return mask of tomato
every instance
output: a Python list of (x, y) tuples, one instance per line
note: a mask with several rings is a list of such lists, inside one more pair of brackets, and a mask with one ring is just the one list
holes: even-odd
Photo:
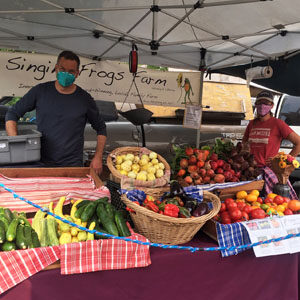
[(263, 203), (263, 199), (260, 197), (258, 197), (256, 201), (260, 203), (261, 205)]
[(284, 200), (282, 196), (278, 195), (275, 197), (274, 196), (273, 202), (277, 204), (278, 205), (282, 204), (283, 202), (284, 204)]
[(223, 211), (220, 215), (222, 219), (228, 217), (230, 217), (229, 212), (227, 211)]
[(243, 210), (244, 213), (245, 211), (248, 215), (253, 209), (250, 205), (246, 205)]
[(240, 209), (242, 211), (246, 205), (246, 203), (242, 202), (237, 202), (237, 206), (239, 210)]
[(252, 219), (261, 219), (265, 218), (266, 215), (264, 210), (260, 208), (256, 208), (258, 209), (255, 209), (251, 211), (251, 215)]
[(249, 217), (248, 213), (247, 213), (244, 211), (242, 211), (242, 220), (244, 221), (248, 221), (249, 219)]
[(293, 215), (293, 211), (291, 209), (287, 208), (286, 208), (284, 212), (284, 215)]
[(231, 224), (231, 220), (230, 217), (225, 217), (227, 218), (222, 218), (222, 222), (221, 220), (222, 224)]
[(267, 197), (264, 201), (264, 203), (273, 203), (273, 199), (269, 197)]
[(232, 210), (237, 209), (238, 205), (237, 207), (237, 203), (233, 202), (231, 204), (230, 202), (227, 206), (227, 210), (229, 211)]
[(226, 204), (225, 203), (221, 203), (221, 207), (219, 212), (222, 213), (220, 212), (226, 211)]
[(288, 203), (290, 200), (291, 199), (287, 197), (283, 197), (284, 201), (284, 203)]
[(232, 220), (235, 221), (236, 221), (242, 218), (242, 212), (237, 208), (235, 209), (230, 210), (229, 214)]
[(233, 203), (234, 201), (234, 199), (230, 198), (226, 198), (224, 201), (227, 207), (229, 203)]

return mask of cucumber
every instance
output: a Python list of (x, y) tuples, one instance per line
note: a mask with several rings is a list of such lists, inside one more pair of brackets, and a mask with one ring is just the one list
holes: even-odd
[(12, 241), (16, 238), (16, 234), (18, 223), (19, 225), (19, 220), (16, 218), (14, 219), (13, 219), (9, 225), (7, 230), (6, 233), (6, 240), (8, 241)]
[(6, 235), (5, 226), (3, 222), (1, 220), (0, 222), (0, 243), (4, 243), (6, 239)]
[(10, 223), (14, 218), (15, 218), (12, 212), (9, 208), (4, 208), (4, 214)]
[(81, 221), (83, 222), (87, 222), (93, 215), (96, 209), (97, 203), (93, 202), (85, 206), (83, 211), (80, 217)]
[(31, 226), (29, 226), (25, 225), (24, 228), (24, 235), (26, 244), (29, 249), (32, 245), (32, 239), (31, 230), (32, 230)]
[(87, 228), (89, 228), (89, 227), (93, 221), (94, 222), (96, 223), (94, 224), (98, 224), (99, 223), (98, 220), (97, 214), (94, 212), (94, 213), (90, 219), (88, 220), (87, 224)]
[(32, 241), (32, 245), (30, 245), (30, 248), (36, 248), (41, 247), (40, 240), (39, 242), (38, 236), (34, 229), (32, 227), (31, 230), (31, 235)]
[(3, 223), (5, 227), (5, 233), (7, 231), (9, 226), (9, 222), (5, 216), (4, 215), (0, 215), (0, 221), (3, 222)]
[(47, 221), (51, 219), (44, 219), (40, 220), (41, 224), (41, 236), (40, 241), (41, 247), (47, 247), (49, 243), (48, 240), (48, 234), (47, 225)]
[(109, 218), (114, 219), (115, 212), (115, 208), (113, 207), (111, 203), (107, 203), (104, 205), (109, 217)]
[(19, 249), (25, 249), (27, 248), (26, 237), (25, 239), (24, 228), (25, 226), (21, 224), (18, 224), (16, 232), (16, 244)]
[(0, 207), (0, 214), (4, 214), (4, 208), (2, 207)]
[(47, 229), (49, 242), (49, 246), (55, 246), (59, 245), (59, 241), (57, 237), (56, 228), (56, 220), (53, 218), (47, 220)]
[[(102, 233), (110, 234), (110, 233), (106, 231), (103, 227), (101, 227), (98, 225), (96, 225), (94, 229), (99, 232), (104, 232)], [(102, 235), (94, 234), (94, 237), (96, 240), (101, 239), (108, 239), (110, 238)]]
[(27, 218), (19, 215), (18, 220), (19, 218), (19, 223), (23, 225), (25, 225), (31, 227), (31, 226), (30, 222), (26, 219)]
[(117, 228), (119, 232), (120, 236), (126, 237), (131, 235), (131, 234), (129, 230), (125, 220), (121, 211), (116, 211), (115, 214), (115, 222), (117, 226)]
[(94, 202), (101, 203), (105, 203), (103, 204), (108, 203), (108, 199), (109, 201), (108, 197), (103, 197), (98, 199)]
[[(81, 216), (86, 206), (90, 204), (91, 203), (88, 203), (84, 205), (77, 209), (74, 215), (76, 217), (74, 218), (81, 219)], [(78, 205), (81, 204), (80, 202)]]
[(88, 204), (91, 203), (91, 200), (84, 200), (82, 201), (76, 205), (76, 208), (79, 209), (79, 208)]
[(11, 242), (7, 241), (3, 244), (2, 245), (2, 251), (11, 251), (16, 250), (16, 246), (14, 242)]
[(104, 204), (100, 203), (97, 206), (97, 215), (101, 222), (105, 230), (110, 234), (115, 236), (119, 236), (118, 230), (116, 225), (115, 222), (114, 218), (111, 218), (109, 214), (105, 208)]

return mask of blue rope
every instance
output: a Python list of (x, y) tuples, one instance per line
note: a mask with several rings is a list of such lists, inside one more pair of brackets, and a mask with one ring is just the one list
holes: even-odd
[(289, 239), (291, 238), (300, 237), (300, 232), (296, 234), (289, 234), (283, 237), (275, 238), (263, 241), (238, 246), (226, 247), (196, 247), (173, 245), (168, 245), (157, 243), (145, 242), (134, 239), (123, 237), (119, 237), (94, 230), (90, 230), (77, 224), (72, 222), (57, 215), (51, 212), (46, 208), (44, 208), (18, 195), (12, 190), (6, 187), (4, 184), (0, 183), (0, 187), (3, 187), (4, 189), (12, 194), (14, 198), (18, 198), (48, 214), (61, 221), (79, 229), (90, 233), (111, 238), (113, 239), (122, 240), (129, 242), (131, 242), (142, 245), (162, 248), (167, 249), (187, 250), (193, 253), (197, 251), (222, 251), (226, 250), (228, 251), (232, 251), (236, 249), (249, 249), (256, 246), (273, 243), (273, 242), (277, 242)]

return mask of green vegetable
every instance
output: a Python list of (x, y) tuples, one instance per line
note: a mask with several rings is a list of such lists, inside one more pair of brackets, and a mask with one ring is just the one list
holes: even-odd
[(18, 224), (16, 232), (16, 244), (19, 249), (25, 249), (27, 248), (26, 237), (25, 239), (24, 229), (24, 225), (20, 224)]
[(13, 219), (9, 225), (7, 230), (6, 233), (6, 240), (9, 241), (13, 241), (16, 237), (17, 227), (19, 223), (19, 221), (16, 217), (15, 219)]
[(18, 219), (19, 219), (20, 224), (28, 226), (32, 227), (31, 226), (30, 222), (26, 219), (27, 218), (19, 215)]
[(111, 203), (105, 203), (104, 205), (106, 210), (109, 217), (109, 218), (114, 219), (115, 212), (115, 208), (113, 207)]
[(1, 221), (0, 222), (0, 243), (4, 243), (6, 239), (6, 232), (4, 223)]
[(112, 218), (105, 208), (104, 204), (100, 203), (97, 206), (97, 215), (101, 222), (105, 230), (111, 234), (111, 235), (118, 236), (118, 231), (114, 218)]
[(5, 233), (7, 231), (9, 226), (9, 222), (5, 216), (4, 215), (0, 215), (0, 220), (4, 225), (5, 229)]
[(14, 242), (11, 242), (7, 241), (3, 244), (2, 245), (2, 251), (9, 251), (16, 250), (16, 246)]
[[(96, 225), (94, 229), (99, 232), (104, 232), (102, 233), (111, 234), (107, 231), (102, 227), (98, 225)], [(95, 233), (94, 236), (94, 237), (96, 240), (101, 239), (108, 239), (110, 238), (102, 235), (100, 235)]]
[(130, 231), (129, 230), (125, 220), (121, 211), (116, 211), (115, 214), (115, 222), (117, 226), (118, 231), (120, 235), (126, 237), (131, 235)]
[(97, 204), (100, 203), (104, 203), (104, 204), (108, 202), (109, 198), (108, 200), (108, 197), (103, 197), (98, 199), (94, 202), (97, 202)]
[(41, 245), (37, 234), (33, 228), (32, 227), (31, 233), (32, 241), (32, 245), (30, 245), (30, 248), (36, 248), (41, 247)]
[[(81, 221), (83, 222), (87, 222), (93, 215), (96, 209), (97, 204), (96, 202), (92, 202), (85, 206), (83, 211), (80, 217)], [(76, 212), (75, 215), (76, 217)]]
[(0, 215), (3, 214), (4, 214), (4, 208), (2, 207), (0, 207)]
[(187, 218), (191, 217), (191, 213), (190, 212), (187, 208), (179, 206), (179, 214), (186, 218)]
[(56, 220), (53, 218), (49, 219), (47, 219), (47, 230), (49, 243), (47, 244), (50, 246), (54, 246), (59, 245), (59, 242), (56, 231)]
[(14, 218), (15, 218), (15, 217), (12, 212), (9, 208), (4, 208), (4, 214), (10, 223)]
[(92, 202), (89, 200), (84, 200), (82, 201), (76, 205), (76, 208), (79, 209), (79, 208), (88, 204)]
[(47, 221), (51, 219), (42, 219), (40, 220), (41, 224), (40, 226), (41, 228), (41, 234), (40, 241), (41, 247), (47, 247), (49, 245), (48, 234), (47, 225)]
[(24, 228), (24, 235), (26, 244), (29, 249), (32, 245), (32, 237), (31, 233), (32, 229), (31, 226), (25, 225)]
[[(81, 216), (86, 206), (90, 204), (90, 200), (89, 203), (86, 204), (77, 209), (74, 215), (76, 217), (74, 218), (81, 219)], [(80, 203), (77, 205), (78, 206)]]

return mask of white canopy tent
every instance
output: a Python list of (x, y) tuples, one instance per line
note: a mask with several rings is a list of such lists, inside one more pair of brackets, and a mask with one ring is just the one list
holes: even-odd
[(244, 64), (266, 59), (275, 60), (279, 57), (291, 55), (300, 48), (300, 20), (299, 16), (300, 6), (300, 0), (201, 0), (197, 1), (187, 0), (155, 0), (151, 1), (141, 0), (123, 1), (116, 0), (2, 0), (0, 14), (0, 47), (39, 52), (40, 53), (57, 54), (64, 49), (70, 49), (82, 56), (102, 60), (109, 60), (128, 61), (128, 54), (134, 42), (139, 50), (139, 63), (198, 70), (204, 67), (208, 69), (219, 69), (223, 67)]

